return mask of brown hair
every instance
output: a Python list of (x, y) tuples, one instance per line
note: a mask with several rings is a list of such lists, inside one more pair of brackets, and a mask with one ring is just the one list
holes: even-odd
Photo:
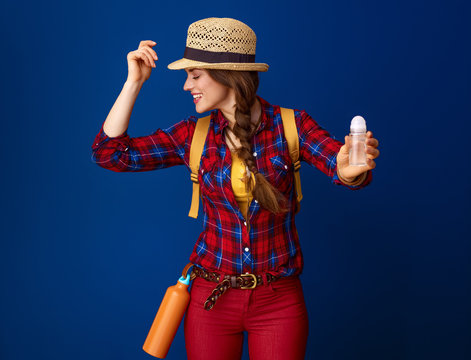
[(260, 206), (275, 214), (288, 211), (287, 207), (287, 199), (281, 192), (269, 183), (261, 173), (257, 170), (255, 159), (252, 152), (251, 141), (259, 124), (253, 124), (251, 120), (251, 109), (256, 100), (256, 94), (259, 83), (259, 76), (257, 71), (242, 71), (224, 70), (206, 69), (210, 77), (221, 84), (234, 90), (236, 103), (235, 114), (236, 123), (232, 131), (240, 139), (241, 147), (237, 150), (238, 155), (255, 175), (255, 188), (251, 182), (249, 191), (252, 191), (253, 197), (259, 202)]

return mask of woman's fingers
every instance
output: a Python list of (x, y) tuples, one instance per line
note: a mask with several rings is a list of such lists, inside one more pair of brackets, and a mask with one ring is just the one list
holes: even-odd
[(158, 58), (156, 52), (154, 50), (147, 46), (143, 46), (143, 47), (139, 48), (144, 51), (148, 54), (149, 54), (152, 60), (157, 60)]
[(156, 42), (155, 42), (151, 40), (144, 40), (140, 42), (138, 48), (142, 47), (143, 46), (147, 46), (151, 47), (156, 45)]
[(378, 149), (377, 148), (379, 144), (378, 140), (374, 138), (373, 137), (373, 133), (370, 131), (367, 132), (367, 137), (365, 142), (367, 146), (367, 150), (366, 151), (367, 155), (367, 159), (374, 159), (378, 157), (380, 153)]
[(140, 42), (139, 46), (138, 51), (142, 53), (147, 61), (145, 61), (147, 65), (151, 67), (155, 67), (155, 63), (154, 60), (158, 60), (158, 58), (156, 52), (150, 47), (155, 46), (156, 42), (149, 40), (145, 40)]
[(139, 43), (138, 49), (132, 51), (127, 54), (128, 66), (128, 81), (137, 82), (147, 81), (151, 73), (151, 69), (156, 67), (154, 60), (158, 60), (155, 51), (151, 48), (157, 44), (153, 41), (149, 40), (144, 40)]
[(366, 135), (366, 145), (376, 147), (374, 148), (378, 147), (379, 143), (377, 139), (373, 138), (373, 133), (370, 131), (368, 131)]
[(368, 146), (366, 151), (368, 160), (369, 159), (374, 159), (378, 157), (380, 153), (379, 150), (370, 146)]
[(132, 55), (133, 60), (134, 59), (138, 59), (143, 61), (147, 66), (151, 67), (150, 61), (147, 54), (144, 54), (146, 53), (140, 50), (142, 49), (138, 49), (138, 50), (133, 51), (129, 54)]
[(151, 67), (155, 67), (155, 64), (151, 54), (147, 49), (146, 47), (140, 47), (137, 51), (142, 54), (144, 59), (145, 59), (146, 64)]
[(347, 135), (345, 137), (345, 151), (348, 153), (351, 146), (350, 141), (350, 137), (351, 136)]
[(371, 138), (367, 138), (366, 141), (366, 145), (371, 146), (375, 148), (378, 147), (379, 143), (377, 139)]
[(369, 158), (367, 158), (367, 164), (370, 169), (374, 169), (376, 166), (376, 164), (374, 160)]
[[(151, 52), (151, 53), (154, 59), (157, 60), (158, 60), (158, 58), (157, 54), (153, 48), (152, 50), (152, 46), (155, 46), (153, 45), (150, 46), (146, 48)], [(155, 44), (155, 42), (153, 43)]]

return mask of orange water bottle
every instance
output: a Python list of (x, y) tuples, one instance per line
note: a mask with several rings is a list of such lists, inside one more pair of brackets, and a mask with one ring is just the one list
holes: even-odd
[(190, 300), (190, 294), (188, 291), (191, 275), (187, 273), (188, 269), (194, 264), (190, 263), (185, 266), (182, 276), (175, 285), (168, 288), (162, 301), (147, 337), (143, 346), (143, 350), (154, 357), (161, 358), (165, 358), (181, 322)]

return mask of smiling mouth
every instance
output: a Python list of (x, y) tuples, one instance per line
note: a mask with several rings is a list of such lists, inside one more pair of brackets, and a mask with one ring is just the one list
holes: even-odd
[(194, 102), (195, 104), (198, 103), (202, 96), (202, 94), (196, 94), (194, 95), (193, 96)]

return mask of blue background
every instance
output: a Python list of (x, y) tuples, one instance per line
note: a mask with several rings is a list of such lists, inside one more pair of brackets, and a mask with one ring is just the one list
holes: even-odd
[[(304, 165), (301, 169), (304, 198), (297, 223), (305, 260), (302, 279), (310, 320), (309, 340), (306, 359), (471, 359), (470, 170), (469, 164), (470, 104), (470, 8), (466, 1), (290, 1), (184, 2), (138, 1), (16, 2), (3, 0), (0, 13), (2, 41), (1, 71), (2, 133), (2, 234), (0, 257), (2, 293), (0, 299), (0, 359), (151, 359), (141, 348), (167, 286), (175, 284), (201, 230), (201, 217), (196, 221), (188, 217), (191, 194), (190, 176), (184, 166), (143, 173), (116, 173), (102, 169), (91, 161), (91, 144), (128, 76), (126, 55), (137, 48), (141, 40), (154, 39), (159, 60), (136, 102), (128, 131), (131, 136), (144, 136), (196, 113), (190, 95), (182, 90), (185, 72), (167, 70), (167, 64), (182, 57), (189, 23), (208, 17), (234, 17), (248, 24), (258, 34), (257, 61), (270, 64), (269, 72), (261, 74), (259, 95), (273, 104), (304, 109), (336, 138), (343, 141), (352, 117), (361, 114), (381, 145), (372, 185), (358, 192), (335, 186), (317, 169)], [(166, 359), (185, 359), (182, 325)], [(243, 358), (248, 359), (246, 343)]]

